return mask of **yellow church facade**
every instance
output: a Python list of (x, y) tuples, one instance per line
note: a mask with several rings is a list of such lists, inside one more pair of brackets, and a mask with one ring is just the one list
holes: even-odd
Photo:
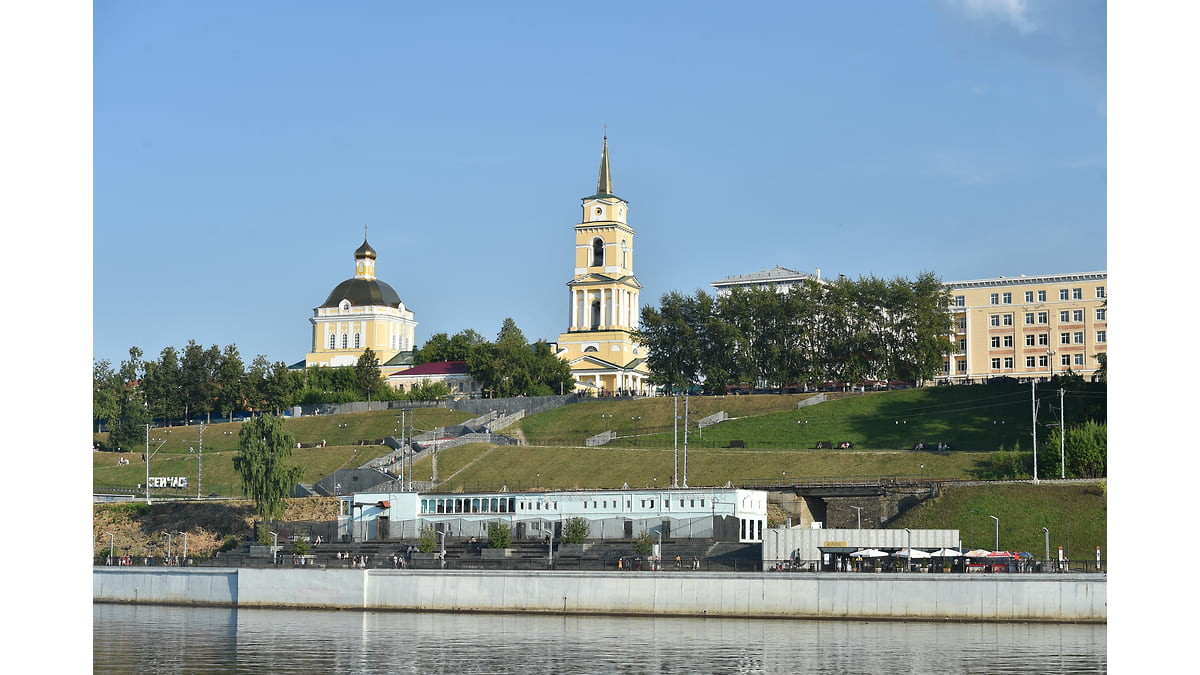
[(582, 221), (575, 226), (574, 277), (568, 284), (568, 329), (558, 337), (558, 355), (569, 363), (576, 382), (576, 389), (598, 394), (647, 393), (650, 372), (646, 365), (644, 348), (634, 340), (633, 333), (638, 325), (641, 286), (634, 274), (634, 230), (628, 225), (628, 203), (613, 193), (605, 136), (596, 194), (582, 198)]
[(305, 367), (327, 367), (354, 366), (363, 352), (369, 348), (376, 354), (384, 377), (411, 367), (411, 353), (414, 348), (416, 322), (412, 311), (408, 309), (392, 287), (375, 276), (377, 254), (364, 237), (364, 242), (355, 252), (355, 275), (335, 286), (323, 304), (314, 309), (310, 321), (312, 328), (312, 350), (305, 357)]

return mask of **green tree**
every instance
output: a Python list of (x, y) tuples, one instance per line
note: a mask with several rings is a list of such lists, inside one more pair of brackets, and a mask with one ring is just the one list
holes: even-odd
[(651, 553), (655, 542), (655, 538), (649, 531), (644, 529), (639, 536), (632, 541), (632, 549), (635, 554), (642, 555), (647, 555)]
[(419, 383), (413, 384), (405, 397), (409, 400), (418, 400), (427, 401), (443, 399), (449, 396), (451, 392), (449, 386), (442, 382), (432, 382), (428, 379), (424, 379)]
[(182, 417), (184, 412), (182, 395), (180, 362), (175, 348), (168, 346), (162, 350), (158, 361), (148, 361), (145, 365), (145, 373), (142, 387), (150, 414), (161, 418), (167, 423)]
[(573, 517), (566, 520), (562, 534), (562, 542), (566, 544), (581, 544), (585, 542), (590, 535), (590, 526), (585, 519), (578, 517)]
[(415, 350), (413, 357), (414, 365), (419, 365), (449, 360), (450, 346), (450, 338), (445, 332), (432, 334), (425, 343), (419, 349)]
[(185, 418), (189, 419), (197, 415), (210, 414), (216, 399), (215, 371), (220, 355), (219, 349), (214, 345), (207, 351), (193, 340), (189, 340), (180, 361), (180, 382)]
[(366, 348), (358, 359), (355, 368), (355, 378), (358, 389), (366, 396), (369, 410), (371, 401), (375, 395), (387, 386), (382, 377), (378, 357), (370, 348)]
[(226, 346), (218, 362), (216, 372), (217, 398), (218, 412), (230, 420), (234, 411), (243, 409), (246, 404), (247, 381), (243, 363), (236, 345), (231, 344)]
[(438, 534), (432, 525), (426, 525), (421, 530), (419, 534), (418, 549), (421, 553), (431, 553), (437, 550), (438, 542)]
[(506, 549), (511, 547), (512, 537), (512, 529), (508, 524), (504, 523), (493, 522), (488, 524), (488, 534), (489, 546), (494, 549)]
[(143, 394), (139, 385), (144, 376), (145, 368), (141, 360), (142, 352), (137, 346), (129, 349), (130, 359), (123, 361), (117, 374), (115, 384), (118, 389), (117, 399), (119, 406), (119, 411), (115, 420), (110, 420), (110, 443), (114, 448), (127, 451), (144, 448), (145, 434), (145, 426), (150, 420)]
[(659, 308), (645, 306), (641, 309), (638, 329), (633, 332), (633, 339), (647, 350), (646, 362), (651, 372), (649, 380), (652, 384), (683, 389), (691, 386), (699, 379), (703, 364), (701, 352), (700, 330), (702, 325), (707, 325), (707, 316), (701, 316), (699, 304), (688, 296), (675, 291), (661, 295)]
[(282, 517), (287, 496), (303, 474), (301, 467), (285, 464), (297, 442), (286, 429), (282, 418), (270, 414), (266, 414), (247, 421), (242, 425), (239, 436), (239, 454), (233, 457), (233, 467), (241, 479), (244, 492), (251, 498), (259, 515), (268, 521)]
[(286, 364), (281, 361), (274, 363), (265, 383), (266, 405), (278, 415), (281, 409), (291, 405), (294, 401), (295, 383)]
[(1045, 452), (1039, 452), (1039, 467), (1048, 479), (1062, 475), (1060, 464), (1060, 456), (1065, 453), (1066, 467), (1065, 475), (1069, 478), (1098, 478), (1107, 476), (1107, 424), (1089, 420), (1081, 424), (1068, 427), (1064, 447), (1060, 430), (1056, 428), (1049, 434)]
[(100, 431), (101, 423), (106, 421), (113, 423), (119, 418), (121, 406), (120, 397), (123, 384), (119, 380), (118, 373), (112, 369), (110, 361), (106, 359), (93, 364), (93, 421), (96, 426), (96, 432)]

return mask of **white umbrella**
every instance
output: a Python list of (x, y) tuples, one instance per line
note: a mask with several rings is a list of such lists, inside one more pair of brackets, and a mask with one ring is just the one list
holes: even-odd
[(883, 551), (868, 548), (849, 554), (853, 557), (887, 557), (889, 554)]
[(948, 548), (944, 548), (929, 554), (933, 557), (964, 557), (963, 553), (957, 550)]
[(899, 557), (910, 558), (915, 559), (930, 558), (932, 554), (916, 549), (902, 549), (895, 554)]

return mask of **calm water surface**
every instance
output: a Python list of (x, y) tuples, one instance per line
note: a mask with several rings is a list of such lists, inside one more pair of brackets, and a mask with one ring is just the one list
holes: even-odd
[(1022, 673), (1102, 673), (1107, 671), (1107, 626), (1059, 624), (971, 624), (957, 623), (572, 617), (384, 612), (220, 609), (98, 604), (93, 605), (93, 673), (107, 673), (522, 673)]

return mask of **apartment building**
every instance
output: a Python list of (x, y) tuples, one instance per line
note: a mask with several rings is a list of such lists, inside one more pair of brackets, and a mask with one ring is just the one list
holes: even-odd
[(1096, 356), (1107, 351), (1107, 271), (1070, 274), (1008, 277), (949, 282), (954, 329), (952, 340), (957, 349), (944, 362), (943, 374), (937, 379), (942, 382), (963, 383), (1005, 376), (1019, 379), (1044, 378), (1069, 371), (1092, 379), (1101, 366)]

